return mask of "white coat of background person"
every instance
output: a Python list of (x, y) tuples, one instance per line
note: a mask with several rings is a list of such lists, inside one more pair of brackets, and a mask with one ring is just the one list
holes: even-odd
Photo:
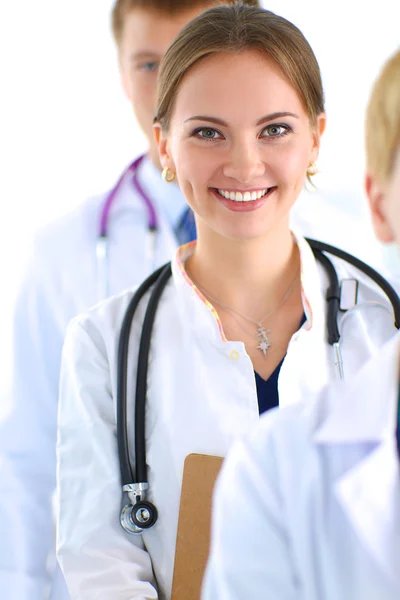
[[(159, 225), (153, 255), (148, 257), (148, 211), (132, 182), (132, 173), (128, 172), (120, 185), (108, 217), (108, 261), (105, 274), (96, 257), (96, 249), (106, 195), (88, 200), (72, 213), (52, 224), (37, 236), (28, 273), (21, 289), (15, 311), (13, 360), (12, 413), (0, 426), (0, 596), (12, 600), (44, 600), (49, 586), (49, 577), (46, 567), (47, 560), (56, 545), (52, 510), (52, 496), (55, 489), (56, 466), (55, 462), (59, 372), (63, 340), (68, 321), (77, 314), (97, 302), (107, 280), (109, 294), (114, 294), (143, 280), (153, 269), (169, 260), (178, 244), (175, 230), (187, 205), (177, 185), (168, 185), (162, 180), (152, 132), (158, 65), (169, 44), (184, 24), (201, 11), (213, 5), (213, 0), (171, 0), (166, 8), (164, 0), (119, 0), (115, 5), (113, 16), (114, 33), (118, 47), (123, 86), (139, 123), (149, 141), (149, 152), (138, 169), (137, 181), (154, 206)], [(51, 597), (57, 600), (68, 596), (61, 573), (57, 568), (51, 580)]]
[[(253, 600), (268, 597), (284, 600), (397, 600), (400, 596), (400, 380), (400, 335), (396, 334), (361, 370), (349, 383), (329, 386), (315, 397), (304, 397), (304, 402), (279, 412), (271, 411), (248, 438), (237, 443), (225, 463), (215, 493), (211, 552), (202, 596), (203, 600)], [(373, 89), (367, 112), (367, 165), (366, 188), (376, 234), (382, 242), (400, 244), (400, 50), (384, 66)]]
[[(161, 162), (171, 178), (176, 177), (186, 199), (196, 214), (198, 243), (180, 248), (172, 264), (173, 275), (161, 297), (151, 339), (146, 418), (146, 447), (151, 501), (157, 506), (159, 516), (156, 525), (139, 536), (129, 536), (121, 527), (119, 520), (122, 498), (115, 424), (119, 334), (126, 309), (134, 294), (132, 290), (106, 301), (73, 321), (66, 336), (61, 377), (58, 456), (58, 556), (73, 599), (170, 599), (183, 464), (186, 456), (193, 452), (224, 456), (234, 439), (257, 424), (265, 395), (256, 391), (256, 375), (261, 375), (282, 406), (297, 402), (308, 389), (317, 390), (336, 377), (333, 352), (326, 339), (326, 276), (305, 240), (289, 231), (289, 211), (302, 189), (310, 163), (317, 159), (320, 135), (325, 123), (321, 77), (315, 56), (300, 31), (287, 21), (265, 10), (238, 6), (218, 8), (198, 17), (184, 28), (166, 54), (160, 73), (156, 126)], [(394, 333), (393, 315), (365, 305), (364, 309), (340, 318), (345, 373), (350, 376)], [(133, 405), (136, 357), (147, 296), (141, 303), (131, 331), (128, 398), (128, 429), (131, 441), (134, 428)], [(381, 298), (376, 286), (344, 262), (334, 261), (340, 280), (354, 276), (360, 281), (359, 298), (361, 304)], [(263, 328), (271, 344), (268, 351), (257, 335)]]

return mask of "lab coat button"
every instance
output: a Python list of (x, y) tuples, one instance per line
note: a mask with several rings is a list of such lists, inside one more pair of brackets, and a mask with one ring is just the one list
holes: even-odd
[(240, 355), (238, 351), (236, 350), (232, 350), (229, 355), (230, 358), (235, 361), (239, 359)]

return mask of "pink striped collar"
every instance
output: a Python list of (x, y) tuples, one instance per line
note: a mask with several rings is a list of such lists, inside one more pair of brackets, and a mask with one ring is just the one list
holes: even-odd
[[(315, 259), (312, 251), (309, 245), (303, 237), (297, 233), (292, 231), (293, 238), (298, 247), (300, 252), (302, 297), (305, 314), (307, 320), (303, 326), (306, 331), (310, 331), (313, 327), (315, 322), (321, 319), (325, 322), (324, 313), (323, 296), (321, 290), (321, 282)], [(177, 252), (173, 262), (174, 279), (178, 278), (185, 283), (184, 288), (193, 290), (194, 292), (212, 315), (218, 328), (221, 337), (223, 341), (227, 341), (223, 329), (222, 323), (215, 308), (196, 286), (189, 277), (185, 269), (185, 261), (195, 252), (196, 242), (194, 241), (180, 247)]]

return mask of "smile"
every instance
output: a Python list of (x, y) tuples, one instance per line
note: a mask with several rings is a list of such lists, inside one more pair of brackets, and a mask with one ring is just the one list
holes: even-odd
[(271, 191), (277, 188), (275, 186), (267, 188), (256, 191), (247, 191), (241, 192), (229, 191), (221, 189), (217, 189), (218, 194), (224, 198), (231, 201), (240, 202), (250, 202), (261, 199)]

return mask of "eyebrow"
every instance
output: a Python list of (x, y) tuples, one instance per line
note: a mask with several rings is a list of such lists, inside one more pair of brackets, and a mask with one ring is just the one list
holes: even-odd
[[(286, 111), (281, 112), (277, 112), (266, 115), (257, 121), (256, 126), (258, 126), (262, 124), (279, 118), (288, 117), (293, 117), (298, 119), (300, 118), (297, 114)], [(210, 122), (219, 125), (227, 127), (229, 125), (221, 119), (215, 117), (198, 115), (189, 118), (185, 120), (185, 123), (195, 120)]]
[(133, 53), (129, 56), (131, 62), (132, 61), (143, 59), (160, 59), (161, 55), (153, 51), (138, 51), (140, 52)]

